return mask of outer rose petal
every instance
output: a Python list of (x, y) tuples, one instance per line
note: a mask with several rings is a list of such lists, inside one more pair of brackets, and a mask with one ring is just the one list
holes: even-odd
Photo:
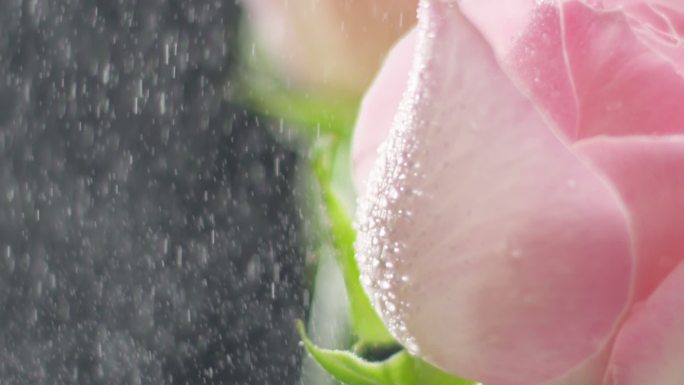
[(363, 280), (377, 308), (395, 335), (410, 348), (448, 371), (492, 385), (531, 385), (547, 383), (580, 366), (600, 353), (610, 338), (628, 302), (632, 262), (632, 252), (625, 214), (617, 199), (604, 183), (549, 130), (529, 101), (520, 94), (500, 70), (489, 47), (452, 2), (423, 1), (416, 60), (399, 116), (369, 182), (369, 192), (360, 207), (357, 253)]
[(684, 384), (684, 328), (684, 262), (680, 264), (662, 283), (647, 302), (626, 321), (617, 338), (606, 381), (606, 385), (679, 385)]
[(487, 4), (501, 4), (498, 0), (463, 0), (464, 11), (494, 46), (507, 71), (522, 89), (532, 97), (538, 108), (555, 121), (568, 140), (602, 135), (620, 136), (638, 134), (661, 135), (684, 132), (684, 110), (679, 106), (684, 97), (684, 80), (670, 60), (665, 59), (660, 49), (656, 50), (636, 35), (623, 11), (603, 11), (591, 8), (580, 1), (542, 1), (518, 0), (512, 1), (526, 11), (512, 24), (496, 13), (487, 12)]
[(684, 191), (684, 138), (658, 138), (598, 138), (578, 143), (578, 150), (592, 160), (596, 167), (604, 172), (621, 196), (630, 213), (636, 250), (637, 262), (635, 290), (635, 301), (640, 301), (646, 298), (674, 268), (684, 260)]
[(415, 48), (416, 33), (414, 29), (394, 47), (387, 60), (365, 96), (360, 109), (359, 118), (356, 124), (352, 149), (353, 160), (354, 178), (359, 195), (363, 195), (370, 170), (377, 157), (378, 149), (388, 135), (394, 117), (397, 113), (403, 92), (406, 88)]

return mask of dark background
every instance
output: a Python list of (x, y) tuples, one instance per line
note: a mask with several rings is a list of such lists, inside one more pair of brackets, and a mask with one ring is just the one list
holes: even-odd
[(232, 0), (0, 0), (0, 384), (214, 384), (285, 385), (297, 382), (300, 350), (292, 321), (304, 315), (300, 201), (293, 183), (301, 157), (291, 147), (280, 144), (271, 136), (268, 122), (231, 101), (239, 11)]

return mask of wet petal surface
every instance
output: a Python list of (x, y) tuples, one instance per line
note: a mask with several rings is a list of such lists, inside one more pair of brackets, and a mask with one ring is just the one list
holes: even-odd
[(353, 152), (353, 160), (354, 178), (359, 195), (363, 194), (369, 173), (378, 155), (378, 149), (387, 137), (394, 118), (397, 113), (401, 99), (406, 88), (415, 50), (416, 33), (414, 29), (394, 47), (381, 70), (366, 94), (363, 101), (354, 133)]
[(633, 259), (626, 217), (618, 196), (549, 129), (531, 103), (521, 95), (498, 66), (491, 48), (459, 11), (454, 2), (424, 1), (414, 66), (409, 85), (385, 149), (372, 174), (367, 197), (360, 207), (358, 255), (364, 283), (388, 325), (401, 341), (436, 364), (456, 374), (494, 385), (543, 384), (581, 365), (604, 348), (628, 302)]

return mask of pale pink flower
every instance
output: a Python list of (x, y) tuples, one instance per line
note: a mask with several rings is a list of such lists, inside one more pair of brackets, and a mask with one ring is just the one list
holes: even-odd
[(242, 0), (247, 10), (247, 16), (259, 46), (281, 74), (292, 86), (334, 95), (355, 96), (362, 94), (374, 76), (388, 50), (402, 34), (414, 26), (417, 0)]
[[(684, 385), (684, 77), (684, 3), (677, 0), (632, 1), (526, 0), (423, 0), (420, 7), (419, 26), (392, 53), (364, 101), (356, 135), (357, 180), (365, 179), (369, 163), (375, 163), (359, 213), (358, 259), (365, 284), (379, 312), (397, 338), (411, 350), (448, 371), (490, 385)], [(373, 144), (387, 139), (377, 160)]]

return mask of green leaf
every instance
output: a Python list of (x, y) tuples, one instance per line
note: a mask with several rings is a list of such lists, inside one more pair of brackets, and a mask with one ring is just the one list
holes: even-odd
[(347, 351), (321, 349), (313, 344), (308, 338), (305, 333), (303, 324), (299, 321), (297, 325), (305, 347), (311, 355), (331, 376), (347, 385), (476, 385), (476, 383), (457, 378), (434, 367), (418, 358), (412, 356), (403, 350), (380, 362), (369, 362)]
[(356, 235), (352, 222), (339, 194), (333, 187), (333, 176), (331, 170), (338, 147), (333, 149), (327, 148), (320, 149), (313, 159), (314, 169), (318, 177), (329, 221), (333, 244), (337, 254), (337, 259), (342, 271), (350, 303), (350, 310), (353, 328), (360, 340), (366, 344), (377, 345), (395, 344), (395, 341), (374, 309), (361, 283), (359, 269), (355, 259), (354, 243)]
[(404, 353), (398, 353), (381, 363), (373, 363), (364, 360), (347, 351), (321, 349), (314, 345), (306, 336), (303, 325), (299, 321), (298, 328), (305, 346), (307, 350), (318, 363), (329, 373), (338, 380), (348, 385), (403, 385), (416, 384), (409, 363), (410, 357)]

